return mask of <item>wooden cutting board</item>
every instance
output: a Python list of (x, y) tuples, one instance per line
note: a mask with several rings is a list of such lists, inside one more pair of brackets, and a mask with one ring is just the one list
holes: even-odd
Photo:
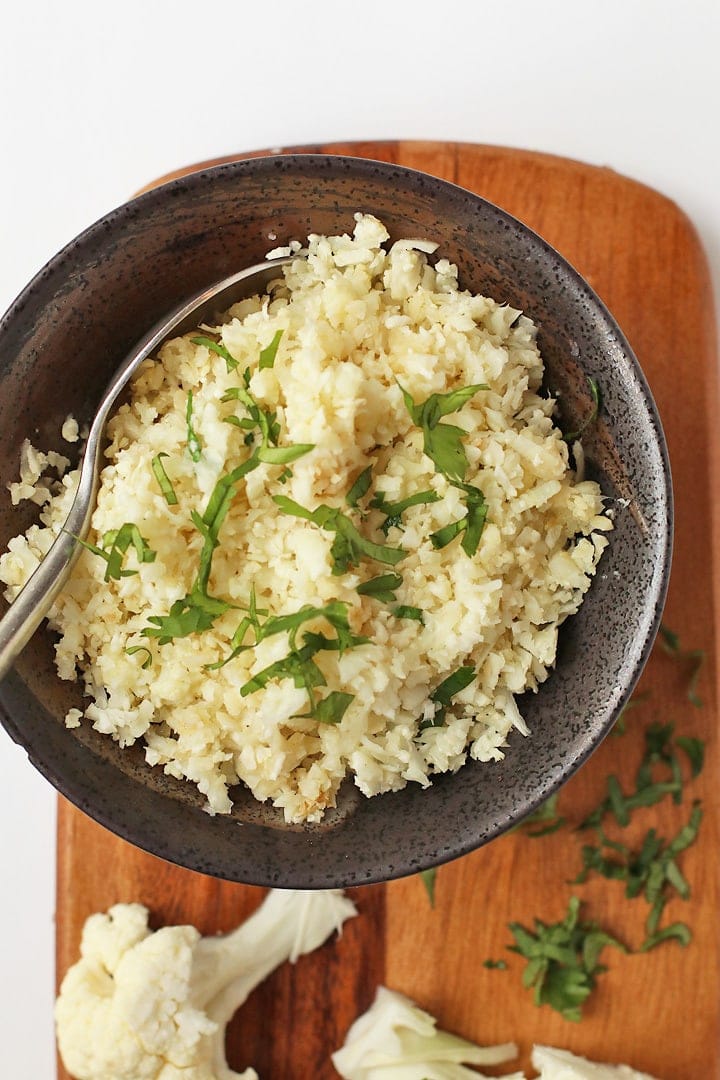
[[(584, 885), (568, 886), (580, 868), (580, 838), (569, 828), (538, 840), (517, 831), (440, 870), (434, 910), (418, 877), (353, 891), (361, 916), (347, 925), (341, 940), (277, 972), (256, 992), (232, 1024), (229, 1041), (230, 1062), (236, 1067), (252, 1064), (265, 1080), (322, 1080), (336, 1075), (328, 1059), (354, 1018), (369, 1005), (380, 982), (408, 994), (440, 1018), (442, 1025), (482, 1044), (516, 1039), (525, 1068), (533, 1041), (563, 1046), (600, 1060), (627, 1061), (666, 1080), (720, 1077), (720, 936), (718, 932), (718, 852), (720, 801), (717, 788), (716, 625), (718, 606), (718, 520), (713, 521), (713, 502), (719, 502), (716, 361), (712, 300), (706, 261), (691, 224), (674, 204), (656, 192), (607, 170), (536, 153), (464, 144), (391, 142), (335, 144), (291, 149), (346, 154), (398, 162), (451, 180), (492, 200), (531, 226), (564, 254), (594, 286), (623, 327), (649, 379), (667, 432), (677, 501), (676, 549), (666, 620), (687, 648), (703, 648), (709, 657), (700, 679), (703, 709), (687, 703), (687, 668), (656, 650), (642, 684), (653, 696), (628, 716), (628, 734), (609, 738), (561, 794), (560, 809), (576, 823), (601, 799), (609, 771), (629, 784), (642, 753), (644, 727), (652, 720), (675, 721), (678, 733), (702, 736), (708, 744), (705, 769), (688, 794), (704, 799), (705, 813), (699, 840), (680, 859), (693, 890), (690, 901), (672, 901), (663, 922), (683, 920), (691, 924), (695, 938), (687, 950), (672, 942), (640, 956), (606, 951), (608, 966), (580, 1024), (569, 1023), (548, 1008), (537, 1009), (519, 982), (523, 961), (505, 948), (512, 941), (507, 922), (557, 921), (564, 915), (571, 892), (586, 902), (585, 912), (630, 944), (640, 944), (647, 907), (643, 900), (626, 901), (621, 884), (596, 877)], [(60, 799), (58, 828), (57, 979), (77, 957), (82, 921), (118, 901), (140, 901), (152, 909), (154, 925), (190, 921), (206, 933), (232, 929), (260, 902), (263, 890), (218, 881), (166, 864), (115, 837)], [(663, 836), (673, 835), (689, 815), (689, 797), (681, 807), (662, 804), (645, 813), (643, 830), (654, 824)], [(508, 970), (485, 969), (486, 958), (506, 958)]]

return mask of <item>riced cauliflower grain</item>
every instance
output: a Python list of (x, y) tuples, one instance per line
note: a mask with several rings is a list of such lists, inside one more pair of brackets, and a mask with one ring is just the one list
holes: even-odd
[[(241, 781), (261, 801), (270, 800), (290, 822), (319, 821), (348, 773), (365, 796), (430, 782), (434, 773), (459, 770), (468, 757), (487, 763), (502, 758), (511, 729), (528, 734), (514, 696), (539, 686), (554, 664), (558, 627), (582, 602), (612, 527), (597, 483), (579, 479), (569, 466), (568, 449), (553, 421), (554, 400), (539, 394), (543, 371), (532, 322), (516, 310), (459, 289), (456, 268), (445, 259), (429, 263), (434, 244), (406, 239), (389, 246), (385, 226), (369, 215), (357, 215), (353, 236), (313, 237), (265, 296), (240, 302), (217, 328), (220, 343), (238, 363), (231, 371), (222, 355), (187, 336), (167, 342), (134, 380), (131, 399), (113, 416), (90, 541), (132, 522), (156, 556), (154, 562), (126, 564), (137, 573), (104, 582), (106, 562), (84, 550), (48, 619), (59, 635), (56, 666), (64, 680), (82, 675), (89, 698), (84, 717), (125, 747), (143, 740), (148, 763), (197, 784), (211, 813), (228, 813), (232, 805), (229, 788)], [(279, 446), (307, 444), (313, 447), (290, 465), (263, 463), (239, 482), (213, 552), (210, 594), (232, 604), (205, 630), (161, 644), (143, 634), (151, 616), (164, 616), (192, 587), (204, 541), (196, 523), (219, 479), (248, 459), (240, 405), (223, 397), (243, 385), (279, 427)], [(353, 695), (339, 722), (326, 724), (308, 716), (307, 692), (290, 678), (273, 680), (249, 694), (248, 680), (288, 654), (288, 634), (271, 635), (226, 663), (235, 631), (254, 594), (258, 608), (270, 616), (292, 614), (305, 605), (345, 604), (350, 630), (368, 643), (312, 657), (329, 694)], [(481, 383), (484, 387), (450, 416), (448, 422), (461, 430), (468, 467), (465, 483), (481, 488), (488, 514), (477, 549), (470, 558), (456, 540), (436, 549), (430, 535), (464, 517), (463, 493), (424, 452), (423, 433), (408, 413), (402, 390), (416, 402)], [(11, 485), (13, 503), (28, 498), (40, 504), (40, 523), (13, 540), (0, 560), (0, 574), (11, 601), (39, 563), (66, 518), (78, 476), (61, 454), (39, 452), (24, 444), (20, 483)], [(312, 511), (321, 505), (340, 509), (371, 542), (405, 551), (393, 568), (363, 556), (339, 575), (334, 570), (334, 533), (279, 509), (279, 494)], [(397, 617), (393, 604), (357, 593), (357, 586), (390, 570), (401, 577), (396, 604), (420, 610), (422, 619)], [(370, 495), (397, 502), (424, 490), (437, 500), (412, 506), (382, 534), (383, 513), (369, 506)], [(477, 675), (440, 716), (433, 692), (451, 673), (470, 665)], [(347, 507), (346, 493), (369, 465), (373, 486), (359, 510)], [(178, 503), (168, 505), (150, 463), (159, 454)], [(188, 393), (192, 391), (192, 424), (201, 449), (196, 462), (188, 452)], [(274, 366), (259, 368), (259, 358), (281, 330)], [(77, 425), (64, 421), (65, 439), (77, 434)], [(328, 633), (320, 617), (306, 630)]]

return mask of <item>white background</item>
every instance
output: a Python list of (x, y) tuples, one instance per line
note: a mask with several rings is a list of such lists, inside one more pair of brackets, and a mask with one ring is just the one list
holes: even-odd
[[(340, 139), (405, 138), (467, 140), (543, 150), (610, 167), (654, 186), (677, 201), (695, 222), (710, 259), (716, 287), (720, 281), (720, 135), (718, 130), (720, 17), (717, 0), (515, 0), (397, 3), (375, 0), (350, 5), (339, 0), (207, 1), (128, 0), (111, 5), (95, 0), (5, 0), (0, 79), (2, 166), (0, 170), (0, 309), (4, 309), (40, 266), (74, 235), (154, 177), (188, 163), (248, 149)], [(0, 926), (0, 1039), (3, 1075), (18, 1080), (50, 1080), (55, 1070), (51, 1015), (53, 991), (54, 793), (26, 762), (24, 754), (0, 732)]]

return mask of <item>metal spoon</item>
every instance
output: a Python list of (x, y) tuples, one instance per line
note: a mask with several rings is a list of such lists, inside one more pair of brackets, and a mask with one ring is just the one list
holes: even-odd
[(210, 286), (188, 300), (151, 328), (118, 368), (103, 395), (91, 426), (81, 461), (78, 488), (64, 526), (44, 558), (0, 621), (0, 681), (5, 676), (38, 627), (62, 588), (81, 549), (75, 537), (84, 538), (88, 533), (96, 501), (105, 427), (111, 410), (118, 397), (144, 360), (172, 334), (179, 335), (197, 327), (200, 323), (227, 309), (239, 300), (259, 292), (278, 275), (278, 269), (290, 262), (291, 258), (285, 257), (249, 267)]

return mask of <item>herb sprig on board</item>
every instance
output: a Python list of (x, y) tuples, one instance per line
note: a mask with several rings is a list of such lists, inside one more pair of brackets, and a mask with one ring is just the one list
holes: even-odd
[(547, 924), (537, 918), (534, 922), (534, 929), (530, 930), (518, 923), (508, 924), (516, 943), (508, 948), (523, 957), (527, 962), (522, 978), (523, 987), (534, 989), (534, 1001), (537, 1006), (550, 1005), (567, 1020), (580, 1022), (582, 1014), (582, 1006), (596, 985), (597, 977), (607, 968), (598, 961), (603, 950), (607, 945), (627, 953), (626, 945), (605, 931), (594, 921), (585, 921), (580, 918), (581, 901), (575, 896), (570, 897), (566, 918), (554, 924)]

